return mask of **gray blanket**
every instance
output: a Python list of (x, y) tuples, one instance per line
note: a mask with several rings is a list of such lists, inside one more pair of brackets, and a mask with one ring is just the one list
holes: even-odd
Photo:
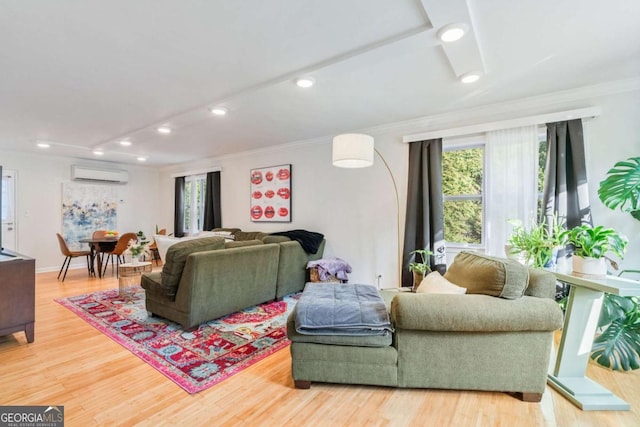
[(350, 336), (373, 335), (384, 335), (392, 331), (389, 316), (384, 301), (376, 288), (370, 285), (338, 284), (307, 283), (300, 299), (296, 305), (296, 331), (301, 334), (312, 335), (345, 335)]

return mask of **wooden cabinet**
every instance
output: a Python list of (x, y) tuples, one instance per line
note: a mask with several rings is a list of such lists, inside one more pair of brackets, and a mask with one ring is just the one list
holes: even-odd
[(35, 302), (35, 259), (11, 252), (9, 253), (15, 255), (14, 259), (1, 255), (0, 266), (0, 336), (24, 330), (28, 343), (34, 342)]

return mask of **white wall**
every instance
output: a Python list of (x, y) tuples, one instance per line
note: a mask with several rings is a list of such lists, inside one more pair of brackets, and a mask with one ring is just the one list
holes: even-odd
[[(390, 177), (377, 155), (374, 167), (366, 169), (342, 169), (331, 166), (331, 135), (323, 138), (257, 151), (210, 159), (165, 169), (162, 180), (164, 193), (161, 197), (165, 223), (173, 222), (173, 181), (170, 177), (171, 173), (217, 166), (222, 168), (222, 194), (223, 226), (270, 232), (301, 228), (325, 234), (327, 241), (326, 256), (337, 256), (349, 262), (354, 270), (350, 276), (351, 282), (376, 284), (378, 274), (382, 275), (380, 287), (398, 286), (396, 214), (396, 201)], [(615, 228), (627, 234), (632, 240), (623, 267), (640, 269), (640, 224), (628, 215), (607, 210), (597, 199), (597, 186), (606, 171), (614, 162), (640, 153), (640, 125), (637, 120), (640, 115), (640, 95), (637, 89), (614, 95), (601, 95), (603, 87), (594, 90), (557, 94), (516, 102), (371, 128), (358, 130), (375, 136), (375, 146), (389, 163), (397, 182), (400, 195), (401, 224), (403, 224), (406, 199), (408, 146), (401, 142), (403, 136), (428, 131), (597, 105), (603, 106), (603, 115), (585, 123), (588, 168), (594, 219), (596, 223)], [(288, 163), (292, 164), (293, 199), (291, 223), (254, 223), (250, 222), (249, 169)]]
[[(620, 263), (621, 269), (640, 269), (640, 221), (634, 220), (630, 214), (608, 209), (598, 198), (597, 193), (600, 182), (606, 178), (606, 172), (617, 162), (632, 157), (640, 157), (640, 91), (598, 98), (594, 101), (603, 107), (603, 114), (600, 118), (590, 121), (585, 125), (587, 173), (594, 225), (602, 225), (613, 228), (627, 236), (630, 240), (624, 260)], [(628, 276), (633, 278), (638, 276)]]
[[(129, 182), (125, 185), (100, 183), (95, 185), (114, 185), (118, 190), (118, 230), (124, 232), (141, 230), (152, 236), (159, 217), (159, 171), (144, 167), (66, 158), (40, 154), (0, 151), (0, 162), (6, 170), (17, 170), (17, 204), (16, 218), (18, 233), (17, 251), (36, 258), (36, 271), (59, 270), (64, 258), (60, 251), (55, 234), (62, 231), (62, 182), (70, 182), (70, 165), (77, 164), (97, 167), (129, 170)], [(84, 259), (75, 259), (70, 268), (85, 268)]]
[[(374, 283), (378, 274), (382, 275), (381, 284), (395, 287), (395, 259), (397, 251), (396, 224), (397, 212), (395, 194), (391, 179), (380, 159), (376, 156), (374, 167), (365, 169), (342, 169), (331, 166), (331, 138), (322, 138), (310, 142), (291, 144), (274, 149), (236, 155), (192, 164), (166, 170), (163, 187), (171, 190), (162, 199), (166, 202), (165, 211), (173, 206), (173, 180), (165, 178), (178, 171), (196, 170), (216, 166), (221, 166), (222, 220), (223, 226), (240, 228), (246, 231), (261, 231), (270, 232), (301, 229), (323, 233), (327, 240), (325, 255), (341, 257), (351, 263), (355, 270), (351, 277), (353, 281)], [(250, 169), (276, 165), (292, 163), (292, 223), (278, 223), (250, 222)], [(385, 150), (390, 152), (388, 159), (403, 164), (400, 158), (406, 158), (407, 146), (398, 140), (386, 140), (378, 138), (375, 145), (386, 156)]]

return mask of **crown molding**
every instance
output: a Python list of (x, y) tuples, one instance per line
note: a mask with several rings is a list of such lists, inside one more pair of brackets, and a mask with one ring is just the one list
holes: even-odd
[(400, 122), (395, 122), (359, 130), (366, 133), (381, 134), (395, 132), (407, 132), (416, 133), (416, 129), (421, 129), (425, 131), (447, 127), (456, 127), (483, 122), (489, 120), (497, 120), (515, 118), (525, 113), (534, 114), (546, 109), (571, 109), (570, 103), (590, 101), (599, 97), (640, 90), (640, 78), (630, 78), (632, 79), (619, 80), (543, 94), (525, 98), (452, 111), (433, 115), (423, 116), (418, 118)]

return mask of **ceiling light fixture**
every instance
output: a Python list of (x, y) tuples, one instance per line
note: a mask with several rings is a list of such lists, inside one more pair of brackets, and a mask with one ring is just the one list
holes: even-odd
[(467, 30), (467, 25), (462, 23), (451, 23), (440, 28), (437, 32), (437, 37), (442, 41), (447, 43), (456, 41), (462, 38), (465, 34)]
[(123, 146), (127, 147), (132, 145), (132, 142), (128, 140), (122, 140), (118, 143), (122, 146)]
[(93, 151), (93, 154), (97, 156), (100, 156), (104, 155), (104, 151), (101, 150), (101, 149), (97, 149)]
[(50, 144), (45, 142), (39, 142), (35, 145), (37, 145), (37, 147), (45, 149), (48, 148), (50, 148)]
[(157, 128), (157, 130), (158, 132), (164, 134), (169, 134), (173, 131), (167, 126), (161, 126)]
[(145, 162), (147, 159), (146, 157), (140, 156), (141, 157), (137, 157), (137, 160), (141, 162)]
[(227, 114), (228, 110), (226, 108), (222, 107), (213, 107), (215, 108), (211, 108), (210, 111), (213, 115), (219, 116), (223, 116)]
[(468, 84), (469, 83), (473, 83), (479, 80), (482, 73), (478, 72), (470, 72), (462, 75), (459, 79), (462, 83)]
[(306, 77), (301, 77), (295, 80), (297, 86), (303, 88), (308, 88), (312, 87), (315, 83), (315, 79), (314, 78), (309, 76), (304, 76)]

